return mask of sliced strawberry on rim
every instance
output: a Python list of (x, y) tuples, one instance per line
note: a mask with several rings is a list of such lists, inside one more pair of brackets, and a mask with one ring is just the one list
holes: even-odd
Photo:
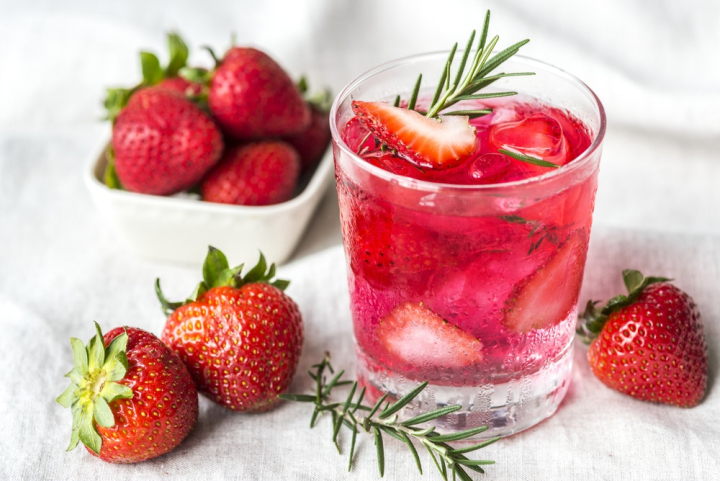
[(406, 372), (429, 367), (442, 370), (462, 368), (478, 363), (482, 360), (482, 344), (477, 338), (447, 321), (421, 303), (416, 303), (407, 301), (393, 308), (379, 323), (376, 332), (382, 358), (389, 367)]
[(565, 319), (576, 304), (580, 290), (587, 247), (584, 230), (576, 230), (565, 240), (543, 266), (518, 283), (506, 302), (504, 323), (507, 328), (515, 332), (524, 333), (534, 330), (551, 327)]
[(374, 102), (352, 101), (352, 108), (357, 118), (383, 143), (422, 167), (433, 169), (447, 169), (461, 164), (474, 151), (476, 143), (475, 128), (471, 126), (467, 116), (446, 116), (435, 119), (426, 117), (415, 111), (392, 106), (386, 103)]

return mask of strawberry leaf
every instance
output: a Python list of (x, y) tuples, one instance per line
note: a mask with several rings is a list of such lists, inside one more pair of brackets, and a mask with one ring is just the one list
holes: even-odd
[(187, 46), (179, 34), (175, 32), (171, 32), (167, 34), (168, 51), (169, 49), (170, 59), (165, 71), (165, 77), (175, 77), (181, 68), (185, 67), (189, 55), (189, 51)]
[(624, 283), (628, 291), (627, 295), (620, 294), (615, 296), (608, 300), (603, 308), (599, 310), (595, 307), (598, 301), (588, 301), (585, 311), (580, 318), (576, 331), (579, 337), (587, 344), (591, 343), (601, 332), (609, 316), (615, 312), (634, 303), (644, 290), (650, 285), (657, 283), (669, 281), (673, 279), (662, 277), (645, 277), (640, 271), (628, 269), (624, 269), (622, 273)]
[(644, 277), (640, 271), (630, 269), (626, 269), (622, 271), (624, 283), (628, 292), (631, 293), (640, 287), (643, 281)]
[(260, 252), (260, 257), (258, 263), (243, 277), (243, 281), (245, 284), (255, 282), (262, 280), (265, 274), (267, 267), (267, 263), (264, 255)]
[(208, 288), (204, 281), (199, 283), (195, 289), (187, 299), (186, 298), (185, 304), (194, 302), (203, 294), (208, 290)]
[(80, 413), (79, 409), (73, 409), (73, 423), (72, 428), (71, 439), (66, 451), (70, 451), (74, 449), (79, 443), (79, 419), (80, 421), (79, 413)]
[(152, 53), (144, 51), (140, 53), (142, 74), (143, 78), (143, 84), (149, 86), (157, 84), (164, 79), (164, 73), (160, 65), (160, 63), (156, 55)]
[(98, 324), (95, 321), (96, 335), (90, 340), (89, 344), (88, 353), (89, 357), (88, 370), (93, 370), (97, 369), (103, 365), (105, 360), (105, 348), (102, 333)]
[(229, 269), (228, 261), (225, 255), (219, 250), (211, 246), (209, 246), (207, 255), (203, 265), (203, 278), (205, 283), (208, 288), (216, 287), (220, 285), (219, 281), (223, 272)]
[(129, 399), (133, 397), (132, 389), (124, 385), (120, 384), (116, 382), (106, 382), (104, 387), (100, 394), (108, 403), (112, 402), (118, 399)]
[(66, 389), (56, 400), (57, 403), (66, 408), (72, 407), (71, 406), (77, 386), (74, 383), (69, 386)]
[(218, 249), (209, 245), (207, 254), (203, 266), (203, 280), (197, 286), (191, 295), (182, 302), (171, 302), (166, 299), (160, 287), (160, 280), (156, 279), (155, 288), (157, 297), (161, 305), (163, 313), (168, 316), (181, 306), (194, 302), (207, 291), (213, 288), (227, 286), (238, 288), (246, 284), (260, 282), (269, 284), (283, 291), (289, 285), (289, 281), (274, 278), (276, 270), (275, 264), (271, 264), (268, 269), (267, 261), (261, 251), (259, 261), (244, 277), (242, 276), (243, 264), (230, 268), (227, 257)]
[(103, 441), (95, 426), (95, 421), (99, 426), (110, 427), (115, 424), (114, 416), (108, 403), (119, 398), (132, 398), (133, 392), (129, 387), (116, 383), (125, 376), (128, 366), (126, 354), (127, 344), (127, 333), (121, 334), (114, 339), (106, 350), (102, 331), (98, 323), (94, 323), (96, 334), (88, 343), (87, 348), (79, 339), (71, 338), (71, 344), (73, 352), (74, 368), (67, 374), (72, 384), (55, 400), (62, 406), (71, 409), (73, 416), (72, 434), (68, 450), (74, 449), (80, 441), (98, 455)]
[(106, 166), (105, 171), (103, 175), (103, 179), (106, 186), (111, 189), (119, 190), (123, 190), (123, 188), (115, 167), (115, 160), (114, 151), (111, 144), (107, 149), (106, 156)]
[(82, 341), (76, 338), (71, 338), (71, 343), (73, 354), (75, 370), (79, 372), (83, 372), (87, 371), (88, 367), (88, 356), (87, 351)]
[(211, 72), (206, 69), (200, 68), (188, 67), (184, 67), (179, 70), (178, 74), (182, 77), (191, 82), (198, 83), (205, 85), (208, 84), (212, 76)]
[[(124, 354), (127, 347), (128, 337), (127, 333), (123, 333), (114, 338), (109, 345), (106, 351), (106, 360), (111, 360), (115, 359), (118, 354)], [(127, 368), (127, 361), (125, 361), (125, 365)]]
[(111, 88), (107, 90), (106, 98), (103, 103), (107, 113), (105, 118), (113, 122), (122, 109), (126, 106), (132, 94), (137, 88), (128, 89), (124, 88)]
[(102, 439), (96, 429), (93, 422), (93, 412), (92, 405), (86, 405), (80, 412), (80, 417), (78, 422), (79, 434), (79, 439), (82, 443), (96, 454), (99, 454), (102, 444)]
[(171, 302), (167, 300), (162, 292), (160, 285), (160, 280), (158, 277), (156, 280), (155, 287), (156, 295), (161, 305), (161, 309), (165, 315), (169, 315), (173, 312), (178, 308), (184, 304), (181, 302)]
[(104, 397), (98, 396), (95, 400), (93, 404), (94, 408), (93, 416), (95, 420), (100, 426), (105, 427), (111, 427), (115, 425), (114, 417), (107, 402)]

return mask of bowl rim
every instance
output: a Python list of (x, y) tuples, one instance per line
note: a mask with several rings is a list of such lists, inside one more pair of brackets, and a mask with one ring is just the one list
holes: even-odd
[(233, 205), (208, 202), (202, 200), (144, 194), (109, 188), (98, 178), (97, 171), (101, 164), (106, 162), (106, 152), (110, 143), (110, 139), (100, 142), (86, 162), (83, 175), (86, 187), (91, 191), (115, 200), (122, 202), (144, 203), (164, 206), (170, 208), (181, 208), (185, 210), (239, 216), (255, 215), (270, 216), (294, 210), (311, 201), (321, 191), (327, 188), (333, 167), (332, 148), (328, 147), (306, 186), (298, 195), (287, 201), (277, 204), (262, 206), (253, 206)]

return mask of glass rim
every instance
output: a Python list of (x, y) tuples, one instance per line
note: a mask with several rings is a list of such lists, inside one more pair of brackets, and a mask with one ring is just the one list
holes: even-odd
[(363, 73), (348, 83), (334, 99), (329, 115), (331, 135), (333, 140), (346, 155), (357, 165), (372, 174), (390, 181), (396, 181), (400, 184), (428, 191), (435, 191), (451, 189), (470, 191), (482, 191), (505, 190), (516, 187), (530, 186), (573, 173), (589, 162), (604, 140), (607, 122), (604, 106), (593, 90), (579, 78), (560, 68), (546, 62), (522, 55), (514, 55), (510, 60), (518, 59), (527, 64), (533, 64), (550, 73), (566, 79), (583, 91), (587, 92), (594, 103), (600, 119), (599, 127), (591, 144), (571, 162), (542, 175), (515, 181), (492, 184), (462, 184), (440, 183), (417, 179), (390, 172), (365, 161), (352, 150), (341, 137), (336, 123), (336, 119), (340, 106), (354, 89), (373, 76), (402, 65), (436, 56), (446, 59), (450, 51), (446, 50), (411, 55), (383, 63)]

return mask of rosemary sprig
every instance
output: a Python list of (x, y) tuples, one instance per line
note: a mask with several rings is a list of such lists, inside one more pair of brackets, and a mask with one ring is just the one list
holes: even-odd
[[(464, 50), (462, 58), (451, 83), (451, 76), (452, 64), (459, 44), (455, 43), (442, 70), (439, 82), (425, 116), (431, 118), (437, 117), (440, 112), (457, 103), (464, 100), (485, 99), (505, 96), (516, 95), (514, 91), (475, 94), (481, 89), (504, 77), (534, 75), (534, 72), (501, 73), (491, 76), (487, 75), (519, 51), (530, 40), (526, 39), (512, 45), (490, 58), (491, 54), (499, 40), (499, 36), (495, 36), (487, 42), (490, 18), (490, 10), (486, 14), (482, 32), (478, 40), (474, 56), (469, 63), (469, 69), (465, 71), (476, 35), (476, 30), (472, 32)], [(480, 109), (448, 112), (443, 115), (465, 115), (474, 118), (490, 113), (492, 109)], [(413, 110), (422, 79), (421, 74), (416, 81), (411, 99), (407, 108)]]
[[(487, 430), (487, 426), (480, 427), (443, 435), (436, 433), (433, 426), (425, 428), (418, 426), (461, 409), (459, 405), (449, 406), (421, 414), (405, 421), (399, 421), (398, 412), (417, 397), (427, 387), (427, 382), (422, 383), (406, 395), (392, 404), (386, 401), (387, 395), (382, 396), (372, 407), (361, 404), (365, 394), (364, 387), (355, 399), (358, 382), (342, 380), (343, 370), (326, 382), (326, 371), (334, 374), (328, 352), (320, 363), (311, 366), (315, 370), (307, 372), (316, 383), (314, 395), (292, 394), (279, 395), (281, 399), (298, 402), (313, 403), (315, 407), (311, 419), (311, 428), (315, 426), (317, 418), (328, 412), (332, 418), (332, 440), (339, 452), (341, 451), (338, 439), (340, 429), (343, 425), (352, 432), (348, 471), (352, 470), (352, 466), (357, 434), (361, 432), (372, 434), (376, 448), (380, 476), (384, 476), (385, 462), (384, 434), (403, 442), (409, 449), (421, 474), (422, 467), (415, 443), (425, 447), (442, 477), (446, 481), (452, 474), (452, 479), (471, 480), (467, 470), (484, 474), (483, 465), (494, 464), (494, 461), (468, 459), (464, 454), (480, 449), (497, 441), (497, 437), (466, 447), (456, 449), (447, 443), (466, 439)], [(350, 392), (343, 402), (328, 402), (333, 388), (351, 384)]]
[(515, 152), (505, 149), (500, 149), (497, 151), (501, 154), (514, 158), (523, 162), (545, 167), (556, 168), (560, 167), (559, 165), (539, 158), (526, 155)]

